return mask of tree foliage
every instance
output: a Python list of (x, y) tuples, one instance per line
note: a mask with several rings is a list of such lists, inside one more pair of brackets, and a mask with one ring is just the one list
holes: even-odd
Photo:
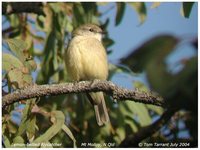
[[(166, 63), (167, 57), (183, 44), (181, 38), (170, 35), (158, 35), (145, 42), (139, 47), (135, 49), (126, 57), (121, 59), (119, 65), (109, 64), (109, 81), (115, 75), (119, 73), (124, 73), (133, 76), (142, 72), (146, 74), (150, 89), (143, 83), (139, 81), (133, 83), (133, 87), (148, 92), (155, 92), (163, 97), (166, 103), (166, 107), (162, 108), (157, 106), (135, 103), (130, 101), (126, 101), (114, 104), (110, 97), (106, 96), (106, 101), (110, 117), (111, 123), (101, 127), (97, 125), (92, 107), (83, 94), (74, 95), (72, 94), (53, 97), (49, 96), (39, 98), (35, 98), (8, 106), (3, 110), (2, 123), (3, 143), (5, 147), (83, 147), (85, 143), (100, 143), (102, 148), (111, 146), (118, 147), (123, 140), (130, 135), (134, 135), (144, 127), (152, 124), (157, 117), (161, 116), (164, 110), (172, 108), (178, 110), (169, 123), (164, 124), (162, 128), (153, 135), (148, 135), (142, 142), (153, 142), (157, 141), (162, 142), (182, 142), (182, 138), (177, 135), (184, 131), (189, 131), (189, 138), (183, 140), (190, 142), (190, 146), (197, 146), (197, 54), (193, 58), (183, 59), (178, 63), (182, 65), (182, 69), (176, 73), (171, 73)], [(36, 84), (47, 84), (67, 82), (69, 81), (67, 73), (64, 64), (64, 52), (70, 39), (71, 33), (73, 29), (82, 24), (90, 22), (101, 25), (105, 32), (110, 21), (110, 17), (104, 22), (100, 21), (101, 14), (98, 8), (100, 6), (107, 5), (108, 3), (93, 2), (55, 3), (23, 3), (6, 2), (2, 3), (3, 16), (2, 23), (3, 28), (2, 33), (3, 42), (2, 67), (2, 93), (4, 95), (25, 87)], [(112, 3), (116, 10), (115, 25), (119, 27), (123, 19), (126, 7), (131, 6), (138, 15), (140, 24), (144, 23), (147, 16), (147, 7), (145, 2), (132, 2), (130, 3), (120, 2), (118, 3)], [(181, 14), (188, 19), (194, 2), (183, 2), (181, 8)], [(108, 31), (103, 40), (104, 46), (107, 48), (115, 43), (109, 36)], [(192, 46), (196, 54), (197, 46), (197, 41), (192, 41), (187, 43)], [(155, 8), (163, 4), (157, 2), (152, 4), (151, 8)], [(98, 147), (98, 145), (85, 145), (88, 147)], [(139, 145), (125, 145), (128, 147), (135, 147)], [(185, 128), (179, 128), (180, 124), (184, 124)]]

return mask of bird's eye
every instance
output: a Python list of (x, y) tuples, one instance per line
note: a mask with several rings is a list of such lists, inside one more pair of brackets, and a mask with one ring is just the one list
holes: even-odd
[(94, 32), (94, 31), (91, 27), (89, 30), (90, 32)]

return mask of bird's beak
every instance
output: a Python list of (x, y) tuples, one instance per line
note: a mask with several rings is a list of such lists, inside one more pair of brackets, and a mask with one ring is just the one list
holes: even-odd
[(107, 34), (107, 33), (108, 32), (104, 31), (99, 32), (104, 35)]

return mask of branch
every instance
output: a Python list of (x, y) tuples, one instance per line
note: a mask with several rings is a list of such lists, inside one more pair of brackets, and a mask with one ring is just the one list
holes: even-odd
[(143, 140), (152, 135), (156, 132), (167, 123), (177, 110), (178, 109), (167, 109), (162, 115), (159, 119), (152, 124), (142, 128), (136, 133), (130, 135), (123, 140), (119, 146), (120, 147), (139, 147), (139, 145), (138, 144)]
[(44, 15), (43, 9), (42, 8), (43, 4), (40, 2), (3, 2), (2, 5), (2, 14), (5, 15), (9, 15), (15, 13), (34, 13), (40, 15)]
[(121, 100), (119, 101), (127, 100), (131, 100), (135, 102), (138, 102), (147, 104), (151, 104), (159, 106), (164, 106), (164, 101), (158, 96), (152, 94), (146, 93), (136, 90), (130, 90), (119, 87), (111, 82), (109, 81), (105, 81), (95, 80), (93, 81), (84, 81), (73, 83), (66, 83), (47, 85), (37, 85), (26, 87), (25, 89), (21, 89), (14, 92), (6, 95), (4, 96), (3, 97), (2, 107), (4, 107), (18, 101), (27, 99), (40, 97), (45, 96), (51, 96), (65, 94), (73, 93), (88, 92), (95, 92), (102, 91), (112, 96), (114, 100)]

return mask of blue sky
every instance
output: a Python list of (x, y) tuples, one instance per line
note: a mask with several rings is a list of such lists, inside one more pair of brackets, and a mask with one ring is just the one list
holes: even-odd
[[(192, 9), (189, 19), (183, 17), (180, 12), (181, 6), (181, 2), (172, 2), (162, 3), (159, 7), (152, 9), (151, 8), (152, 3), (148, 2), (146, 6), (147, 6), (147, 18), (145, 22), (141, 25), (140, 24), (139, 19), (135, 10), (130, 6), (126, 7), (124, 17), (121, 23), (117, 26), (115, 26), (116, 7), (101, 17), (102, 23), (107, 19), (105, 18), (110, 18), (110, 23), (108, 27), (109, 36), (115, 41), (115, 44), (108, 49), (113, 49), (113, 53), (109, 57), (109, 61), (112, 63), (116, 63), (119, 59), (126, 55), (134, 49), (141, 45), (145, 41), (157, 35), (162, 34), (171, 34), (186, 40), (190, 40), (198, 36), (198, 6), (196, 2)], [(174, 54), (169, 57), (168, 62), (171, 68), (174, 68), (173, 64), (177, 62), (182, 58), (186, 57), (190, 57), (196, 54), (195, 53), (192, 47), (186, 44), (184, 46), (178, 47)], [(119, 84), (128, 88), (132, 88), (132, 84), (127, 76), (123, 75), (118, 75), (113, 78), (113, 82)], [(102, 6), (98, 9), (102, 12), (105, 12), (115, 4), (113, 2), (105, 6)], [(177, 70), (178, 70), (182, 67), (180, 65)], [(145, 78), (142, 76), (144, 82)]]

